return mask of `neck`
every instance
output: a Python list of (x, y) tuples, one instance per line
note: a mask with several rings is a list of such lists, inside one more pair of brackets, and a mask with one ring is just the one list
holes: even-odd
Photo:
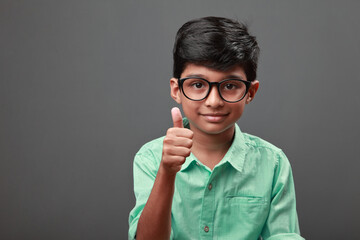
[(224, 149), (227, 151), (231, 144), (234, 136), (234, 131), (235, 129), (236, 128), (232, 127), (222, 133), (216, 134), (208, 134), (200, 131), (196, 132), (194, 132), (193, 142), (193, 146), (200, 147), (205, 149), (209, 151), (218, 151), (222, 149)]
[[(235, 126), (233, 126), (223, 132), (216, 134), (209, 134), (202, 131), (198, 129), (192, 128), (194, 132), (192, 151), (195, 156), (202, 162), (212, 168), (222, 159), (228, 150), (232, 143), (235, 131)], [(190, 127), (191, 129), (191, 124)]]

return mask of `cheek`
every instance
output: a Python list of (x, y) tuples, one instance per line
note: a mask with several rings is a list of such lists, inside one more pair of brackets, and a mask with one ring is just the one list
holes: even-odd
[(245, 108), (245, 103), (242, 103), (238, 105), (234, 108), (233, 109), (234, 116), (235, 115), (239, 117), (241, 116)]
[(195, 113), (196, 111), (197, 113), (196, 108), (197, 110), (196, 104), (192, 103), (187, 103), (186, 101), (182, 101), (182, 106), (184, 113), (189, 114), (190, 114), (190, 115)]
[(187, 99), (187, 98), (183, 96), (179, 99), (181, 99), (181, 103), (183, 111), (186, 116), (190, 116), (195, 114), (197, 111), (196, 112), (197, 106), (196, 102), (192, 101)]

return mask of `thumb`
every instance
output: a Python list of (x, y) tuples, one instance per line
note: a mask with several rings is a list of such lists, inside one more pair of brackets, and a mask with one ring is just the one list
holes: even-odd
[(182, 116), (179, 108), (177, 107), (175, 107), (171, 109), (171, 112), (173, 124), (174, 127), (183, 128)]

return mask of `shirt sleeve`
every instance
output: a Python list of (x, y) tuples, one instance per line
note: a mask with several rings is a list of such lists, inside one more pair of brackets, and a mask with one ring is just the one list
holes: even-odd
[(138, 221), (152, 189), (156, 176), (158, 167), (156, 167), (155, 162), (153, 156), (151, 156), (150, 151), (145, 151), (140, 150), (135, 156), (133, 164), (134, 195), (135, 193), (136, 202), (135, 206), (130, 213), (129, 218), (129, 226), (128, 239), (136, 239), (136, 234)]
[(268, 217), (262, 231), (262, 238), (265, 240), (304, 240), (300, 235), (298, 220), (296, 209), (296, 203), (294, 183), (290, 164), (285, 154), (281, 151), (278, 156), (278, 160), (275, 169), (270, 208)]
[[(128, 239), (130, 240), (136, 239), (136, 236), (138, 221), (144, 208), (152, 189), (157, 173), (161, 159), (161, 156), (156, 156), (151, 150), (142, 148), (135, 156), (133, 166), (134, 191), (136, 202), (135, 206), (130, 213), (129, 218), (129, 224)], [(171, 230), (171, 240), (174, 233)]]

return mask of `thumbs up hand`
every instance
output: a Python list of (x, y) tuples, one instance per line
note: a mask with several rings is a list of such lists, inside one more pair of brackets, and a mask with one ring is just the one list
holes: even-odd
[(171, 111), (173, 123), (173, 127), (168, 129), (166, 136), (164, 139), (163, 144), (162, 160), (160, 166), (161, 167), (170, 174), (176, 174), (180, 170), (182, 165), (185, 161), (186, 157), (190, 155), (193, 142), (192, 140), (193, 136), (193, 132), (188, 129), (183, 127), (182, 117), (179, 108), (175, 107)]

